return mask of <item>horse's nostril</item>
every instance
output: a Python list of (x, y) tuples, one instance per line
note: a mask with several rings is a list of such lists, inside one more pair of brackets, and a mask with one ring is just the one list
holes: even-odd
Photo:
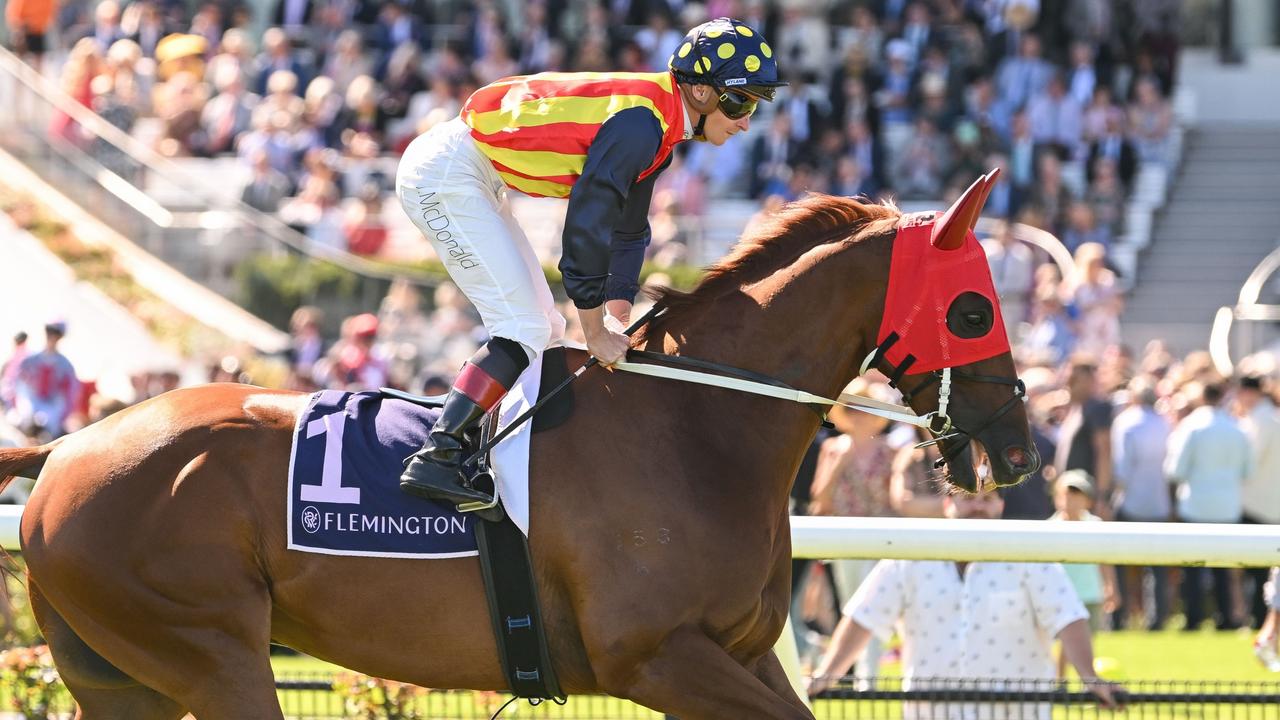
[(1004, 454), (1006, 460), (1011, 468), (1015, 470), (1021, 470), (1027, 468), (1030, 464), (1030, 459), (1028, 453), (1024, 448), (1016, 446), (1012, 446), (1005, 449)]

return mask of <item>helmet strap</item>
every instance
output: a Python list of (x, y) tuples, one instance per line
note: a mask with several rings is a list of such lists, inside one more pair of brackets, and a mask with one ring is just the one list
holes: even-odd
[(710, 109), (704, 109), (706, 104), (696, 101), (689, 86), (681, 83), (680, 87), (684, 100), (694, 112), (698, 113), (698, 119), (692, 130), (692, 139), (700, 141), (706, 141), (705, 126), (708, 115), (715, 110), (716, 105), (714, 100)]

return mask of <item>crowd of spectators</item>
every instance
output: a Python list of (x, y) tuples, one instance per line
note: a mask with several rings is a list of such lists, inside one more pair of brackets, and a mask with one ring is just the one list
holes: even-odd
[[(705, 3), (634, 0), (621, 2), (429, 3), (424, 0), (282, 0), (266, 22), (270, 27), (255, 41), (255, 20), (243, 3), (225, 0), (194, 5), (158, 0), (64, 3), (53, 23), (68, 55), (61, 73), (64, 90), (126, 131), (142, 116), (160, 120), (155, 146), (167, 155), (238, 155), (254, 175), (243, 199), (260, 210), (279, 213), (318, 243), (376, 254), (386, 239), (380, 209), (398, 153), (426, 127), (455, 115), (473, 89), (506, 75), (544, 71), (662, 71), (685, 29), (720, 14), (739, 17), (771, 38), (789, 86), (755, 118), (755, 130), (720, 147), (682, 145), (680, 161), (665, 173), (666, 204), (655, 202), (655, 212), (697, 217), (715, 197), (792, 198), (809, 190), (925, 201), (950, 197), (988, 167), (1006, 170), (988, 205), (992, 214), (1049, 229), (1073, 249), (1091, 241), (1107, 247), (1123, 230), (1125, 196), (1142, 164), (1165, 162), (1172, 119), (1169, 96), (1176, 80), (1178, 3), (1174, 0), (839, 0), (823, 3), (710, 0)], [(72, 138), (76, 125), (62, 116), (51, 131)], [(40, 0), (9, 0), (12, 15), (24, 5), (44, 5)], [(654, 253), (669, 236), (655, 232)]]

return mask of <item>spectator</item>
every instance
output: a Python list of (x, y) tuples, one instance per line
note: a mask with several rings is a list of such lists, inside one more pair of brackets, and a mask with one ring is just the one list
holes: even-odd
[[(885, 517), (895, 515), (890, 498), (891, 471), (895, 454), (884, 435), (888, 420), (835, 405), (830, 416), (840, 434), (823, 443), (813, 483), (810, 515)], [(875, 563), (863, 560), (838, 560), (830, 563), (839, 603), (847, 602)], [(861, 376), (845, 388), (847, 392), (889, 402), (893, 395), (886, 384), (870, 382)], [(881, 647), (875, 643), (860, 674), (869, 677), (876, 675)]]
[(930, 518), (943, 517), (943, 494), (938, 491), (938, 484), (935, 478), (934, 462), (939, 458), (936, 444), (923, 447), (907, 445), (899, 449), (894, 459), (890, 482), (890, 506), (895, 514), (904, 517), (921, 517)]
[(346, 245), (350, 252), (360, 255), (375, 256), (381, 251), (388, 238), (388, 229), (382, 217), (383, 206), (381, 190), (376, 183), (368, 183), (365, 188), (348, 208), (344, 215), (343, 228), (346, 238)]
[(419, 48), (415, 44), (406, 42), (399, 45), (391, 52), (387, 61), (382, 86), (383, 93), (380, 102), (383, 111), (390, 120), (401, 120), (408, 112), (412, 97), (427, 90), (427, 83), (421, 72), (421, 57)]
[(916, 120), (914, 131), (897, 156), (894, 173), (897, 180), (896, 187), (903, 197), (909, 199), (924, 199), (938, 197), (942, 191), (943, 171), (949, 160), (946, 140), (928, 118), (921, 117)]
[(137, 0), (126, 7), (121, 18), (121, 30), (127, 38), (137, 44), (143, 56), (154, 59), (159, 42), (178, 28), (170, 27), (165, 20), (155, 2), (151, 0)]
[(1092, 170), (1098, 158), (1102, 157), (1109, 159), (1115, 163), (1124, 187), (1129, 187), (1137, 170), (1138, 156), (1133, 146), (1123, 135), (1123, 116), (1109, 114), (1105, 120), (1106, 124), (1103, 134), (1095, 138), (1090, 146), (1086, 166), (1090, 173), (1088, 180), (1092, 180)]
[(189, 72), (183, 71), (176, 74), (156, 89), (156, 112), (164, 123), (162, 136), (157, 149), (163, 154), (169, 156), (185, 156), (204, 153), (206, 142), (201, 121), (206, 101), (202, 84), (198, 76)]
[[(1114, 274), (1105, 267), (1106, 249), (1099, 243), (1085, 243), (1076, 249), (1074, 274), (1065, 288), (1077, 318), (1077, 351), (1097, 357), (1103, 356), (1108, 348), (1120, 342), (1120, 331), (1119, 318), (1123, 302), (1120, 290), (1115, 283)], [(1084, 208), (1082, 212), (1089, 213), (1088, 206), (1077, 205)]]
[[(1160, 522), (1172, 519), (1171, 505), (1164, 470), (1171, 428), (1168, 421), (1154, 408), (1157, 398), (1154, 384), (1149, 377), (1139, 376), (1128, 384), (1128, 405), (1116, 417), (1111, 429), (1115, 486), (1118, 498), (1115, 519), (1119, 521)], [(1169, 616), (1170, 597), (1167, 567), (1124, 567), (1119, 575), (1121, 590), (1120, 606), (1116, 615), (1116, 627), (1144, 627), (1150, 630), (1162, 629)], [(1146, 574), (1152, 577), (1154, 593), (1154, 607), (1148, 619), (1143, 620), (1143, 587)]]
[(241, 201), (259, 211), (270, 213), (274, 213), (279, 209), (281, 201), (289, 194), (290, 184), (286, 176), (271, 166), (269, 155), (266, 149), (261, 148), (254, 151), (250, 158), (252, 178), (241, 193)]
[(1010, 339), (1018, 337), (1018, 326), (1027, 317), (1028, 301), (1032, 287), (1035, 259), (1030, 249), (1016, 239), (1011, 223), (1002, 222), (997, 225), (990, 238), (981, 242), (987, 256), (1005, 325), (1006, 333)]
[[(1242, 486), (1252, 471), (1253, 453), (1247, 437), (1232, 418), (1220, 406), (1225, 392), (1221, 385), (1192, 383), (1186, 390), (1196, 408), (1179, 422), (1173, 433), (1165, 469), (1176, 490), (1178, 520), (1185, 522), (1239, 523), (1242, 516)], [(1183, 569), (1182, 595), (1187, 622), (1185, 630), (1196, 630), (1205, 619), (1203, 598), (1206, 575), (1211, 579), (1217, 610), (1215, 623), (1219, 630), (1240, 628), (1240, 619), (1233, 616), (1228, 570), (1224, 568), (1187, 567)]]
[[(1119, 605), (1115, 569), (1108, 565), (1071, 563), (1062, 565), (1080, 600), (1088, 611), (1090, 628), (1095, 633), (1109, 629), (1108, 615)], [(1055, 483), (1054, 502), (1056, 511), (1049, 519), (1060, 521), (1079, 521), (1098, 522), (1102, 519), (1090, 512), (1095, 499), (1095, 489), (1089, 474), (1081, 470), (1069, 470), (1058, 477)], [(1060, 663), (1060, 675), (1064, 666)]]
[[(273, 72), (266, 82), (267, 94), (256, 104), (254, 115), (267, 119), (291, 130), (295, 129), (306, 111), (305, 101), (297, 95), (298, 76), (290, 71), (282, 71)], [(284, 115), (288, 120), (278, 120), (277, 115)], [(326, 83), (332, 81), (326, 78)]]
[[(1087, 614), (1060, 565), (1044, 563), (981, 563), (887, 560), (879, 562), (847, 606), (826, 654), (809, 681), (808, 692), (811, 697), (831, 687), (860, 655), (873, 637), (887, 642), (895, 631), (902, 637), (903, 689), (912, 690), (948, 688), (947, 680), (981, 680), (988, 689), (1002, 689), (1001, 681), (1053, 680), (1057, 675), (1051, 648), (1055, 638), (1062, 640), (1063, 653), (1106, 706), (1114, 706), (1113, 687), (1097, 681)], [(1002, 502), (995, 493), (986, 491), (974, 496), (949, 496), (943, 501), (947, 518), (995, 519), (1001, 516)], [(989, 707), (967, 706), (960, 713), (966, 717), (1050, 717), (1048, 703), (1040, 705)], [(933, 718), (943, 709), (923, 702), (903, 704), (903, 718)]]
[(248, 93), (245, 88), (243, 78), (239, 68), (232, 64), (221, 64), (213, 82), (217, 94), (205, 104), (201, 114), (201, 126), (205, 141), (204, 151), (210, 155), (218, 155), (234, 151), (234, 140), (251, 128), (252, 115), (258, 101), (257, 97)]
[(1099, 395), (1096, 377), (1097, 368), (1090, 359), (1076, 358), (1067, 368), (1066, 386), (1068, 393), (1068, 407), (1060, 428), (1057, 443), (1057, 453), (1054, 463), (1059, 475), (1069, 470), (1083, 470), (1095, 478), (1096, 495), (1098, 499), (1097, 514), (1105, 519), (1110, 519), (1112, 460), (1110, 429), (1112, 419), (1110, 406)]
[(1094, 142), (1107, 135), (1110, 127), (1123, 127), (1124, 113), (1113, 101), (1110, 89), (1104, 85), (1099, 85), (1095, 89), (1089, 103), (1085, 106), (1083, 114), (1083, 138), (1092, 147)]
[[(81, 38), (72, 48), (62, 69), (60, 82), (62, 90), (73, 99), (87, 107), (92, 105), (92, 80), (104, 71), (103, 55), (98, 49), (97, 43), (92, 38)], [(84, 140), (79, 125), (71, 117), (61, 110), (54, 109), (51, 115), (50, 126), (50, 136), (79, 146)]]
[(1087, 191), (1085, 200), (1089, 204), (1101, 235), (1106, 238), (1105, 246), (1115, 239), (1122, 228), (1125, 202), (1125, 194), (1119, 175), (1116, 162), (1108, 158), (1100, 157), (1095, 160), (1093, 168), (1093, 178)]
[(1070, 320), (1067, 314), (1059, 293), (1056, 288), (1043, 288), (1036, 291), (1035, 300), (1032, 310), (1030, 325), (1022, 339), (1022, 351), (1027, 355), (1040, 361), (1056, 365), (1064, 361), (1075, 351), (1076, 341)]
[(1027, 106), (1027, 114), (1032, 136), (1039, 147), (1046, 147), (1063, 157), (1075, 157), (1082, 142), (1083, 135), (1082, 106), (1075, 98), (1068, 94), (1061, 76), (1054, 74), (1050, 78), (1044, 91), (1033, 96)]
[(348, 318), (342, 324), (342, 337), (333, 347), (324, 360), (318, 362), (315, 368), (316, 377), (326, 388), (354, 391), (375, 390), (387, 384), (387, 362), (374, 347), (380, 323), (375, 315), (367, 313)]
[(337, 93), (344, 94), (353, 81), (358, 77), (372, 75), (374, 67), (372, 62), (365, 53), (360, 32), (354, 29), (347, 29), (339, 35), (321, 70), (321, 74), (332, 79)]
[(755, 168), (750, 193), (753, 198), (759, 198), (784, 192), (791, 175), (791, 166), (799, 151), (799, 145), (792, 139), (790, 131), (791, 120), (788, 114), (780, 112), (774, 115), (768, 131), (754, 142), (751, 166)]
[(28, 336), (26, 332), (20, 331), (13, 336), (13, 348), (10, 354), (0, 366), (0, 410), (6, 410), (14, 407), (16, 386), (19, 370), (23, 361), (30, 354), (27, 346)]
[(325, 345), (321, 332), (323, 313), (318, 308), (311, 306), (300, 306), (292, 315), (290, 321), (291, 343), (288, 352), (291, 368), (291, 379), (288, 384), (293, 389), (304, 391), (312, 391), (318, 387), (315, 376), (315, 365), (325, 356)]
[(352, 80), (345, 94), (345, 105), (335, 118), (333, 127), (337, 129), (340, 138), (349, 138), (348, 132), (365, 133), (381, 146), (389, 119), (379, 102), (379, 89), (374, 79), (366, 74)]
[(287, 71), (293, 75), (295, 92), (299, 84), (305, 85), (310, 79), (310, 75), (303, 63), (295, 56), (290, 46), (290, 42), (284, 31), (278, 27), (271, 27), (264, 32), (262, 42), (262, 51), (254, 62), (255, 85), (253, 89), (255, 93), (265, 96), (269, 93), (268, 84), (271, 77), (276, 72)]
[(1280, 567), (1271, 568), (1269, 581), (1265, 584), (1264, 592), (1267, 604), (1267, 613), (1261, 628), (1254, 641), (1254, 654), (1270, 672), (1280, 672)]
[(1167, 161), (1167, 142), (1172, 122), (1172, 112), (1167, 101), (1162, 98), (1156, 82), (1149, 79), (1142, 79), (1135, 84), (1135, 100), (1131, 105), (1129, 111), (1129, 127), (1138, 159), (1142, 162), (1163, 166)]
[(870, 8), (861, 3), (852, 7), (852, 18), (849, 26), (835, 28), (837, 52), (843, 57), (847, 57), (852, 49), (862, 58), (877, 61), (881, 56), (884, 43), (884, 34)]
[(44, 56), (48, 48), (47, 35), (54, 17), (56, 4), (55, 0), (7, 0), (5, 7), (5, 23), (9, 33), (10, 47), (19, 58), (31, 64), (37, 71), (41, 70)]
[(1086, 245), (1096, 245), (1103, 248), (1109, 247), (1111, 238), (1107, 228), (1099, 225), (1092, 206), (1084, 200), (1079, 200), (1071, 203), (1067, 210), (1066, 224), (1061, 236), (1061, 240), (1066, 249), (1074, 254), (1082, 247)]
[(338, 117), (344, 106), (344, 98), (336, 92), (332, 79), (324, 76), (317, 76), (309, 85), (305, 93), (302, 108), (302, 119), (306, 126), (315, 130), (318, 134), (319, 139), (325, 147), (334, 148), (340, 147), (342, 143), (341, 130), (337, 123)]
[(26, 434), (43, 442), (60, 437), (66, 430), (66, 423), (77, 405), (80, 391), (80, 382), (70, 361), (57, 348), (66, 333), (66, 323), (58, 319), (45, 324), (45, 347), (39, 352), (28, 356), (20, 363), (15, 385), (15, 399), (12, 417), (15, 425)]
[(1001, 62), (996, 73), (996, 83), (999, 96), (1014, 111), (1022, 109), (1032, 98), (1040, 94), (1046, 88), (1054, 74), (1053, 67), (1041, 57), (1042, 49), (1040, 40), (1035, 34), (1027, 34), (1022, 37), (1019, 53), (1016, 57), (1008, 58)]
[[(1235, 413), (1239, 419), (1240, 426), (1249, 439), (1253, 454), (1252, 470), (1242, 485), (1242, 521), (1247, 524), (1280, 524), (1280, 419), (1275, 406), (1263, 388), (1263, 378), (1256, 376), (1241, 377), (1235, 396)], [(1245, 573), (1254, 581), (1250, 611), (1256, 622), (1261, 623), (1268, 613), (1262, 592), (1267, 573), (1262, 568), (1248, 568)]]
[(1033, 187), (1029, 198), (1031, 207), (1035, 209), (1040, 219), (1040, 225), (1052, 233), (1061, 234), (1067, 211), (1072, 199), (1072, 194), (1063, 181), (1060, 158), (1052, 152), (1043, 152), (1037, 156), (1037, 182)]
[(93, 40), (100, 55), (105, 55), (112, 44), (126, 37), (120, 25), (120, 5), (114, 0), (102, 0), (94, 7), (94, 22), (92, 27), (83, 37), (89, 38)]
[(1071, 44), (1068, 92), (1079, 107), (1083, 108), (1089, 105), (1095, 99), (1096, 91), (1099, 87), (1097, 75), (1093, 60), (1093, 49), (1088, 43), (1077, 41)]
[(909, 102), (912, 84), (909, 64), (911, 53), (910, 46), (900, 39), (891, 41), (886, 45), (887, 67), (875, 96), (875, 103), (878, 113), (882, 143), (890, 166), (896, 168), (899, 159), (912, 136), (913, 112)]

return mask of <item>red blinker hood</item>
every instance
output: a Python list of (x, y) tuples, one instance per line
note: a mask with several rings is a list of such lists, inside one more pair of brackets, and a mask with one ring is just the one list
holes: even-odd
[[(985, 252), (972, 232), (987, 198), (995, 184), (1000, 169), (996, 169), (974, 182), (944, 214), (924, 213), (903, 216), (893, 245), (890, 276), (884, 314), (877, 338), (883, 357), (896, 369), (906, 363), (905, 374), (915, 374), (972, 363), (1008, 352), (1010, 348)], [(967, 339), (956, 336), (947, 326), (947, 312), (956, 298), (967, 292), (979, 294), (990, 301), (993, 309), (992, 329), (981, 337)]]

